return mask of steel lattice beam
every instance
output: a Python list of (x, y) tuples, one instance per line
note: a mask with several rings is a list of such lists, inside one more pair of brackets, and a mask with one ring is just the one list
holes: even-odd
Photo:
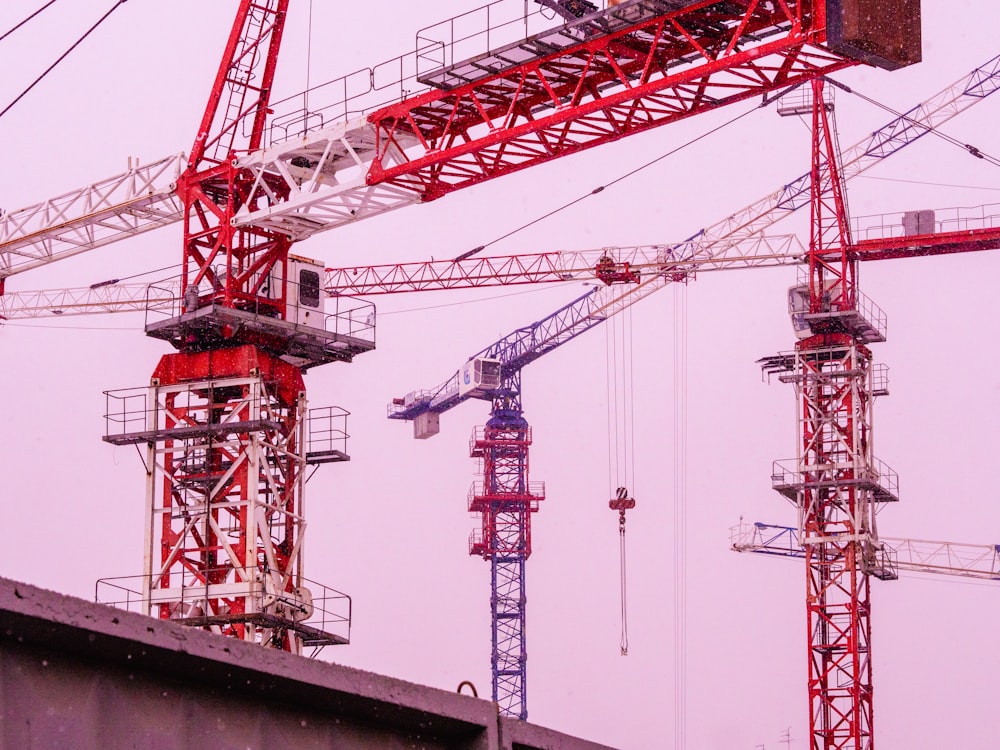
[(134, 166), (124, 173), (25, 208), (0, 214), (0, 290), (4, 278), (124, 239), (180, 220), (182, 208), (174, 186), (186, 160), (183, 153), (150, 164)]
[[(582, 38), (578, 43), (513, 67), (509, 66), (462, 85), (451, 86), (445, 70), (440, 81), (444, 91), (431, 92), (372, 113), (368, 120), (377, 127), (379, 153), (368, 174), (368, 183), (396, 183), (411, 188), (416, 178), (425, 201), (452, 191), (747, 98), (792, 85), (857, 63), (817, 46), (826, 40), (822, 14), (809, 1), (765, 3), (745, 1), (727, 3), (711, 2), (689, 3), (679, 9), (674, 3), (650, 3), (630, 21), (624, 10), (608, 9), (609, 31)], [(399, 135), (420, 142), (401, 165), (385, 166), (380, 153), (395, 148)]]
[[(890, 571), (948, 575), (983, 580), (1000, 581), (1000, 545), (984, 545), (879, 536), (879, 553), (884, 555)], [(800, 560), (806, 556), (798, 528), (757, 522), (753, 524), (742, 524), (732, 529), (732, 550), (739, 552), (748, 552)]]

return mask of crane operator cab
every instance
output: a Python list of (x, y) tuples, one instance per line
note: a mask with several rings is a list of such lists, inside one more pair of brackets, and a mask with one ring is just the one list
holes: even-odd
[(260, 288), (261, 298), (265, 299), (280, 300), (283, 294), (286, 300), (285, 319), (289, 323), (323, 329), (325, 325), (324, 303), (327, 295), (322, 283), (325, 271), (324, 265), (314, 260), (290, 254), (286, 260), (287, 278), (286, 284), (280, 265), (276, 265), (270, 273), (267, 282)]
[(798, 285), (788, 289), (788, 307), (794, 332), (799, 340), (812, 336), (812, 329), (805, 316), (809, 313), (810, 298), (808, 285)]
[(289, 281), (287, 287), (286, 310), (286, 321), (301, 325), (308, 325), (321, 328), (325, 327), (323, 310), (326, 293), (322, 284), (324, 265), (309, 259), (290, 255), (288, 259)]
[(463, 396), (481, 397), (486, 396), (500, 387), (502, 378), (501, 365), (499, 359), (476, 357), (467, 361), (459, 371), (459, 394)]

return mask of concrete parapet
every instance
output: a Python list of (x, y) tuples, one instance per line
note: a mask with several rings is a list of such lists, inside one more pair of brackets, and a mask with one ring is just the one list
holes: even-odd
[(498, 717), (493, 703), (347, 667), (316, 661), (73, 598), (0, 577), (0, 750), (33, 750), (37, 748), (187, 750), (211, 747), (223, 750), (260, 750), (277, 747), (317, 750), (352, 748), (489, 750), (603, 750), (609, 749), (534, 725)]

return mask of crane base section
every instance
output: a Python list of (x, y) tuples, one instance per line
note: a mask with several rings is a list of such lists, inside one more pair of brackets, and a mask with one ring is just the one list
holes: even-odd
[(108, 393), (107, 440), (116, 444), (145, 443), (148, 475), (145, 513), (146, 543), (142, 576), (103, 582), (116, 605), (277, 650), (302, 653), (304, 649), (349, 642), (351, 604), (348, 596), (304, 578), (302, 553), (305, 524), (302, 510), (309, 463), (346, 459), (346, 411), (335, 407), (308, 410), (301, 369), (262, 349), (247, 345), (216, 350), (179, 352), (163, 356), (146, 389)]

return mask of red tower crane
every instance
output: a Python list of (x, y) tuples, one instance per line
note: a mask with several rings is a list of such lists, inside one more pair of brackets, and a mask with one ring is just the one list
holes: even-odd
[[(176, 182), (184, 229), (180, 300), (160, 319), (147, 321), (147, 335), (169, 341), (179, 350), (162, 358), (147, 389), (108, 393), (108, 442), (147, 446), (146, 554), (141, 583), (141, 605), (151, 614), (289, 651), (348, 642), (351, 604), (345, 595), (309, 582), (303, 575), (304, 492), (306, 465), (347, 459), (342, 443), (344, 411), (307, 409), (302, 370), (332, 361), (345, 361), (374, 347), (373, 325), (355, 325), (339, 315), (330, 322), (321, 309), (321, 266), (289, 255), (292, 239), (275, 229), (234, 225), (233, 218), (240, 209), (269, 202), (270, 184), (256, 185), (236, 163), (238, 156), (261, 148), (288, 0), (242, 0), (192, 150)], [(322, 446), (311, 440), (318, 432), (329, 440)]]
[[(822, 284), (826, 297), (815, 313), (803, 308), (797, 316), (829, 336), (813, 336), (803, 343), (802, 361), (823, 371), (820, 375), (789, 375), (790, 382), (816, 381), (827, 387), (839, 377), (858, 380), (834, 386), (831, 394), (799, 388), (809, 403), (802, 408), (810, 449), (823, 452), (819, 460), (836, 465), (835, 477), (802, 482), (803, 468), (778, 488), (795, 499), (814, 525), (816, 513), (800, 497), (804, 487), (820, 488), (832, 509), (823, 509), (822, 518), (845, 514), (851, 523), (860, 518), (866, 532), (847, 532), (843, 544), (850, 554), (853, 568), (825, 549), (820, 561), (812, 560), (808, 597), (810, 618), (820, 623), (811, 628), (810, 691), (812, 735), (815, 747), (866, 747), (871, 745), (871, 689), (868, 628), (868, 576), (885, 574), (864, 552), (879, 541), (874, 532), (872, 503), (896, 499), (895, 475), (871, 455), (870, 401), (879, 391), (867, 347), (862, 358), (845, 341), (847, 332), (868, 344), (882, 335), (882, 321), (871, 314), (876, 310), (852, 285), (856, 266), (860, 261), (996, 248), (998, 239), (996, 222), (986, 221), (975, 229), (932, 231), (930, 226), (909, 227), (907, 217), (886, 236), (853, 243), (847, 221), (839, 153), (819, 80), (813, 92), (813, 162), (807, 189), (812, 216), (809, 269), (829, 269)], [(390, 417), (414, 420), (416, 437), (436, 434), (438, 415), (470, 397), (493, 399), (494, 421), (515, 403), (520, 436), (529, 434), (520, 410), (520, 368), (649, 293), (641, 287), (658, 288), (688, 274), (685, 252), (675, 261), (660, 248), (660, 255), (629, 252), (649, 278), (632, 277), (629, 262), (605, 252), (591, 272), (598, 278), (613, 267), (621, 277), (615, 281), (635, 283), (605, 305), (586, 296), (543, 320), (520, 329), (483, 350), (439, 388), (411, 394), (390, 406)], [(542, 256), (482, 260), (464, 269), (459, 262), (336, 270), (335, 275), (345, 279), (345, 292), (363, 285), (370, 291), (416, 291), (481, 285), (482, 262), (510, 269), (508, 281), (553, 281), (560, 277), (551, 267), (540, 270), (532, 263)], [(512, 441), (522, 468), (498, 478), (485, 461), (485, 478), (504, 491), (475, 494), (470, 508), (483, 513), (483, 531), (472, 551), (494, 561), (503, 529), (487, 512), (490, 501), (517, 518), (517, 549), (502, 547), (522, 577), (530, 547), (530, 515), (542, 493), (527, 492), (527, 440)], [(520, 622), (511, 638), (509, 619), (498, 619), (497, 603), (506, 600), (494, 579), (494, 698), (506, 710), (525, 712), (524, 584), (512, 588), (519, 594), (519, 608), (503, 614)], [(850, 280), (854, 297), (830, 300), (838, 283), (844, 286)], [(846, 609), (851, 630), (845, 633), (828, 626), (825, 621), (842, 621)], [(817, 591), (819, 581), (842, 592), (840, 600)], [(810, 296), (809, 285), (793, 289), (793, 302)], [(836, 580), (823, 568), (836, 558), (833, 569), (851, 583)], [(752, 253), (730, 267), (755, 267)], [(710, 262), (710, 243), (692, 254)], [(794, 370), (794, 361), (781, 360), (769, 365)], [(858, 506), (845, 508), (836, 488)], [(497, 367), (492, 380), (485, 377), (487, 364)], [(805, 204), (790, 199), (785, 207)], [(838, 660), (815, 657), (839, 654)], [(826, 532), (835, 535), (832, 522)]]

